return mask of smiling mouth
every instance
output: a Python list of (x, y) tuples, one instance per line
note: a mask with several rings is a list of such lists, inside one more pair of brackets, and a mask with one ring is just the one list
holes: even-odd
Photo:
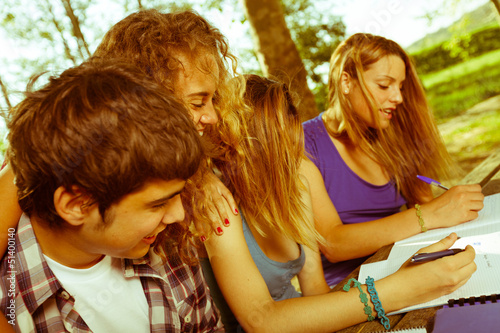
[(143, 238), (143, 242), (144, 242), (149, 245), (153, 244), (156, 239), (157, 235), (156, 233), (155, 235), (146, 237)]
[(382, 112), (388, 115), (391, 115), (393, 111), (393, 109), (381, 109)]

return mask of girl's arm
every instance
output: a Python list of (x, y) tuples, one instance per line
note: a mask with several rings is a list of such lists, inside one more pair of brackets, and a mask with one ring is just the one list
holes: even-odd
[[(318, 246), (317, 245), (313, 248), (303, 246), (306, 260), (304, 266), (297, 276), (300, 285), (301, 291), (304, 296), (308, 296), (324, 294), (330, 292), (330, 289), (325, 280)], [(307, 180), (303, 175), (299, 175), (301, 181), (305, 188), (304, 190), (301, 190), (301, 199), (304, 205), (304, 211), (306, 215), (304, 223), (308, 224), (310, 228), (314, 228), (314, 219), (311, 199), (310, 186)]]
[(0, 172), (0, 201), (1, 205), (0, 214), (0, 252), (2, 257), (7, 249), (8, 237), (8, 228), (16, 228), (22, 212), (20, 206), (19, 208), (17, 193), (17, 188), (14, 183), (14, 175), (9, 164), (7, 164)]
[[(252, 332), (274, 332), (278, 331), (297, 332), (311, 331), (318, 332), (332, 332), (365, 321), (367, 317), (364, 312), (364, 305), (360, 302), (358, 288), (353, 288), (348, 292), (336, 292), (306, 297), (295, 298), (277, 302), (272, 299), (265, 283), (248, 250), (243, 233), (241, 218), (230, 214), (231, 223), (222, 236), (214, 236), (207, 240), (205, 244), (217, 282), (228, 304), (245, 331)], [(375, 283), (376, 287), (385, 310), (389, 312), (438, 297), (452, 291), (469, 279), (475, 268), (474, 261), (474, 250), (470, 247), (462, 253), (420, 265), (406, 266), (396, 273)], [(456, 239), (456, 235), (452, 235), (441, 241), (426, 248), (425, 251), (439, 251), (450, 247)]]
[(328, 285), (325, 280), (320, 256), (318, 248), (312, 249), (306, 246), (303, 246), (304, 251), (306, 256), (306, 261), (303, 268), (298, 275), (298, 279), (303, 296), (309, 296), (325, 294), (331, 291)]
[[(362, 257), (372, 254), (384, 246), (420, 233), (421, 229), (416, 214), (416, 210), (412, 207), (402, 212), (380, 219), (368, 222), (344, 225), (341, 220), (326, 190), (321, 173), (312, 161), (306, 160), (303, 164), (302, 172), (306, 177), (311, 187), (312, 205), (316, 228), (327, 241), (327, 246), (320, 246), (321, 251), (330, 262), (337, 262)], [(454, 187), (435, 199), (421, 205), (421, 212), (427, 229), (452, 226), (475, 219), (478, 215), (478, 211), (483, 208), (483, 202), (484, 198), (479, 185), (463, 185)]]
[(4, 333), (14, 333), (14, 331), (13, 326), (8, 323), (7, 319), (3, 313), (0, 313), (0, 331)]

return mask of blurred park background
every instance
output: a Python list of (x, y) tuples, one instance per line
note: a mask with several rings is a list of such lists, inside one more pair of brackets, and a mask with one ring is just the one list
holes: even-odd
[(238, 72), (272, 75), (288, 82), (301, 101), (299, 111), (304, 119), (308, 119), (325, 109), (329, 57), (339, 42), (356, 32), (367, 32), (382, 35), (399, 43), (412, 55), (444, 139), (450, 152), (465, 173), (469, 171), (500, 146), (500, 8), (499, 0), (383, 0), (379, 1), (361, 0), (172, 0), (2, 0), (0, 11), (0, 108), (2, 116), (0, 120), (0, 159), (4, 154), (6, 129), (4, 120), (8, 115), (8, 110), (22, 99), (22, 93), (31, 76), (44, 71), (55, 74), (88, 58), (111, 26), (129, 14), (143, 8), (155, 8), (164, 12), (187, 9), (194, 9), (222, 31), (228, 38), (231, 49), (238, 56)]

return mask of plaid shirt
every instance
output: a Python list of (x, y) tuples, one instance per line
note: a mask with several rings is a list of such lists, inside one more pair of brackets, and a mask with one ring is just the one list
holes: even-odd
[[(74, 308), (74, 299), (62, 286), (48, 266), (43, 256), (28, 216), (22, 215), (15, 238), (9, 235), (9, 247), (1, 262), (0, 273), (0, 307), (17, 332), (90, 332), (89, 328)], [(206, 332), (223, 331), (219, 316), (209, 293), (200, 266), (191, 267), (184, 264), (177, 258), (168, 258), (167, 263), (163, 264), (160, 257), (151, 250), (146, 257), (134, 260), (124, 259), (122, 263), (125, 278), (139, 275), (149, 307), (150, 332)]]

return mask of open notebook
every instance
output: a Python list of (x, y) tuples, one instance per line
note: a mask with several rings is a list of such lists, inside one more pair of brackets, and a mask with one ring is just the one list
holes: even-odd
[(477, 219), (454, 227), (431, 230), (395, 243), (387, 260), (363, 265), (360, 268), (359, 281), (365, 281), (366, 277), (370, 276), (376, 280), (383, 278), (393, 273), (419, 249), (440, 240), (455, 231), (461, 238), (454, 244), (452, 248), (464, 248), (468, 244), (474, 246), (476, 253), (475, 262), (477, 266), (477, 270), (466, 284), (450, 294), (425, 303), (406, 308), (390, 314), (405, 312), (416, 309), (447, 304), (450, 299), (455, 299), (495, 295), (500, 294), (500, 194), (485, 197), (483, 210), (481, 210)]

